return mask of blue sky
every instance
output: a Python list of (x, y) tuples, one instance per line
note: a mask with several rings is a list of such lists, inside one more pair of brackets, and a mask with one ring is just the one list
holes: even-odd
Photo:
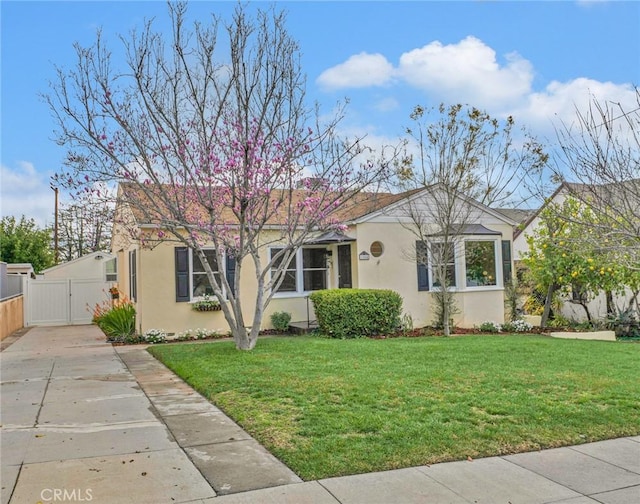
[[(307, 95), (329, 111), (339, 99), (350, 98), (343, 129), (346, 134), (366, 134), (373, 145), (395, 142), (408, 124), (411, 108), (417, 104), (432, 106), (442, 102), (472, 104), (498, 116), (513, 115), (519, 125), (526, 126), (541, 139), (554, 144), (554, 124), (572, 120), (576, 107), (584, 107), (590, 94), (635, 108), (633, 85), (640, 85), (640, 2), (604, 1), (518, 1), (306, 2), (276, 2), (275, 6), (288, 11), (288, 29), (301, 46), (303, 67), (308, 77)], [(90, 45), (99, 26), (113, 48), (119, 47), (118, 34), (124, 34), (154, 15), (159, 28), (166, 27), (166, 5), (163, 1), (115, 2), (4, 1), (0, 2), (1, 30), (1, 133), (0, 214), (33, 217), (42, 225), (53, 221), (53, 192), (49, 187), (49, 177), (60, 167), (66, 151), (52, 140), (55, 125), (39, 94), (48, 92), (48, 83), (55, 78), (55, 65), (71, 68), (74, 60), (73, 42)], [(189, 17), (203, 21), (212, 11), (228, 18), (236, 2), (191, 1)], [(252, 2), (251, 7), (268, 7), (272, 3)]]

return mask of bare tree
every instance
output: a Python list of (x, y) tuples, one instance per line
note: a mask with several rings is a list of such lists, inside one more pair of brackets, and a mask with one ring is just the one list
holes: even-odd
[(594, 233), (585, 233), (584, 238), (594, 237), (600, 249), (615, 253), (620, 261), (630, 268), (637, 269), (640, 262), (640, 88), (635, 88), (635, 102), (633, 106), (601, 101), (594, 97), (586, 111), (576, 110), (576, 121), (572, 124), (562, 124), (557, 133), (561, 151), (558, 161), (553, 167), (555, 180), (563, 183), (567, 192), (590, 208), (596, 218), (583, 219), (580, 214), (562, 216), (587, 229), (593, 229)]
[(89, 253), (99, 251), (105, 251), (110, 248), (111, 232), (114, 216), (114, 210), (112, 202), (102, 197), (98, 198), (96, 194), (88, 193), (80, 197), (76, 195), (70, 202), (61, 204), (59, 212), (59, 246), (61, 262), (70, 261)]
[[(137, 237), (146, 245), (158, 240), (174, 240), (192, 249), (203, 266), (239, 349), (255, 347), (265, 308), (284, 279), (289, 262), (311, 233), (341, 228), (335, 212), (380, 177), (385, 165), (364, 161), (367, 151), (359, 138), (349, 142), (338, 137), (336, 130), (342, 114), (341, 110), (331, 119), (321, 122), (319, 112), (305, 103), (305, 79), (300, 68), (298, 44), (286, 33), (284, 13), (259, 10), (253, 19), (242, 5), (237, 7), (230, 23), (213, 16), (210, 23), (196, 23), (192, 32), (185, 27), (186, 4), (169, 2), (172, 37), (153, 32), (151, 21), (128, 37), (121, 37), (127, 60), (127, 69), (116, 70), (100, 33), (92, 48), (76, 47), (78, 62), (71, 72), (60, 71), (48, 101), (60, 126), (59, 141), (69, 147), (68, 172), (60, 176), (74, 187), (124, 181), (119, 190), (120, 208), (128, 208), (137, 222), (152, 225), (155, 233)], [(252, 310), (243, 312), (240, 277), (246, 267), (256, 276), (257, 290)], [(235, 281), (216, 273), (216, 267), (229, 257), (236, 261)], [(268, 245), (278, 244), (278, 254), (265, 258)], [(213, 246), (215, 258), (204, 253), (206, 248)], [(120, 225), (131, 223), (121, 214)], [(245, 313), (253, 313), (251, 321), (245, 321)]]
[[(416, 126), (407, 129), (408, 140), (405, 146), (405, 154), (397, 164), (398, 179), (403, 189), (425, 189), (428, 193), (428, 198), (408, 199), (405, 209), (408, 220), (407, 228), (415, 235), (417, 244), (415, 254), (417, 261), (430, 269), (433, 276), (434, 295), (445, 334), (450, 334), (450, 318), (454, 309), (455, 259), (463, 235), (471, 233), (482, 205), (503, 205), (516, 197), (515, 190), (528, 169), (541, 167), (548, 160), (540, 144), (524, 132), (518, 143), (514, 137), (514, 121), (510, 116), (502, 123), (474, 107), (465, 108), (459, 104), (448, 107), (442, 104), (431, 112), (420, 106), (414, 108), (411, 117)], [(483, 254), (483, 250), (478, 250), (471, 253)]]

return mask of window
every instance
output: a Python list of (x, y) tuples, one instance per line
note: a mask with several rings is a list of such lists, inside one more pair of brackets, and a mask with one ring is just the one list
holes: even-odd
[(465, 242), (465, 251), (466, 287), (488, 286), (494, 286), (497, 284), (496, 277), (496, 254), (494, 241), (474, 241), (470, 240)]
[[(275, 292), (295, 292), (297, 289), (297, 279), (296, 258), (295, 255), (290, 259), (288, 266), (284, 269), (284, 277)], [(277, 258), (271, 269), (272, 276), (282, 263), (283, 257), (283, 256)], [(270, 258), (273, 259), (277, 254), (283, 250), (282, 248), (272, 248), (270, 251)]]
[(321, 290), (327, 288), (327, 277), (326, 254), (326, 250), (318, 248), (304, 248), (302, 252), (303, 259), (302, 263), (303, 273), (303, 291), (309, 291)]
[[(198, 255), (192, 252), (192, 268), (191, 275), (192, 279), (191, 283), (192, 287), (192, 299), (207, 296), (212, 296), (214, 292), (204, 267)], [(216, 257), (216, 251), (213, 249), (205, 249), (203, 251), (207, 261), (214, 273), (217, 282), (220, 284), (220, 275)]]
[(384, 247), (381, 241), (375, 241), (371, 244), (370, 248), (370, 252), (372, 256), (377, 258), (381, 256), (382, 255), (384, 251)]
[(431, 244), (431, 267), (433, 279), (432, 284), (433, 287), (441, 287), (441, 283), (443, 272), (448, 287), (456, 287), (456, 274), (455, 245), (452, 243), (447, 243), (437, 242)]
[[(433, 242), (428, 244), (421, 241), (416, 241), (416, 255), (418, 291), (427, 291), (433, 288), (441, 287), (441, 276), (445, 275), (447, 286), (457, 288), (457, 274), (458, 267), (462, 268), (464, 261), (465, 273), (464, 287), (472, 288), (498, 285), (497, 274), (501, 265), (503, 278), (510, 278), (512, 273), (511, 252), (511, 241), (500, 241), (492, 239), (478, 239), (455, 243), (450, 243), (445, 247), (444, 242)], [(499, 263), (497, 254), (499, 243), (502, 248), (502, 264)], [(456, 258), (456, 249), (461, 250), (464, 244), (464, 260), (461, 254)]]
[[(277, 293), (299, 293), (325, 289), (327, 288), (327, 275), (326, 252), (326, 248), (306, 247), (299, 250), (290, 260), (284, 272), (284, 277), (281, 283), (277, 289)], [(271, 271), (273, 275), (282, 262), (282, 256), (276, 260)], [(270, 257), (274, 258), (283, 248), (272, 248), (270, 252)]]
[(117, 282), (117, 258), (112, 259), (105, 262), (105, 282)]
[[(188, 302), (206, 295), (210, 296), (213, 295), (213, 289), (205, 271), (204, 267), (198, 256), (191, 250), (186, 247), (175, 247), (175, 272), (176, 302)], [(235, 263), (235, 259), (230, 253), (225, 254), (224, 271), (227, 280), (233, 292), (236, 270)], [(214, 249), (204, 249), (205, 258), (214, 272), (214, 274), (219, 284), (223, 281), (220, 276), (221, 270), (218, 265)]]

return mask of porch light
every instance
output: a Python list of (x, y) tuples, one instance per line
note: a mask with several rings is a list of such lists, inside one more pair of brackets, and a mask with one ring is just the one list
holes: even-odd
[(370, 259), (370, 255), (368, 252), (364, 251), (359, 254), (359, 260), (368, 260)]

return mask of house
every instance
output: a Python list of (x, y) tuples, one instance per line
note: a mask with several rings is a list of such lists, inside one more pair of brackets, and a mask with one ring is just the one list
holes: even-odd
[[(286, 276), (265, 312), (263, 328), (270, 329), (270, 313), (281, 311), (289, 312), (295, 322), (315, 319), (308, 296), (314, 290), (348, 288), (390, 288), (402, 295), (405, 312), (411, 316), (415, 328), (429, 325), (434, 321), (433, 299), (434, 284), (431, 264), (422, 264), (416, 258), (416, 235), (411, 232), (407, 207), (427, 210), (437, 186), (398, 194), (384, 193), (361, 193), (348, 204), (336, 210), (336, 216), (347, 226), (344, 232), (319, 233), (308, 240), (289, 264)], [(118, 286), (136, 305), (138, 331), (143, 332), (153, 328), (174, 332), (198, 328), (216, 329), (224, 333), (229, 329), (221, 312), (195, 312), (190, 305), (208, 292), (208, 281), (199, 260), (183, 244), (161, 239), (150, 246), (143, 246), (135, 237), (145, 230), (158, 228), (153, 222), (146, 221), (143, 213), (127, 208), (121, 197), (116, 210), (117, 218), (113, 229), (112, 252), (118, 259)], [(459, 232), (450, 268), (458, 312), (454, 318), (455, 325), (470, 327), (488, 320), (499, 322), (504, 320), (504, 281), (512, 272), (512, 231), (516, 222), (496, 210), (460, 196), (460, 204), (470, 206), (472, 218)], [(257, 284), (252, 268), (243, 268), (240, 281), (244, 308), (252, 306)], [(235, 274), (234, 262), (226, 260), (217, 270), (229, 278)], [(279, 247), (276, 243), (262, 248), (264, 264)], [(478, 271), (485, 274), (481, 282), (470, 273)], [(480, 253), (468, 254), (471, 249)]]
[[(560, 205), (569, 197), (574, 197), (580, 201), (585, 202), (596, 201), (603, 208), (607, 207), (609, 202), (613, 202), (608, 210), (627, 211), (637, 217), (640, 206), (640, 180), (636, 179), (625, 182), (597, 185), (562, 182), (556, 189), (541, 208), (529, 215), (513, 233), (513, 246), (514, 260), (517, 264), (529, 249), (527, 242), (527, 238), (532, 235), (542, 222), (541, 213), (546, 206), (551, 204)], [(574, 288), (570, 295), (561, 296), (561, 315), (571, 321), (582, 322), (587, 320), (583, 293)], [(591, 316), (596, 320), (601, 320), (607, 318), (607, 301), (605, 292), (591, 294), (586, 306)], [(633, 294), (628, 288), (624, 295), (618, 295), (614, 293), (612, 299), (614, 306), (621, 308), (628, 306)]]

